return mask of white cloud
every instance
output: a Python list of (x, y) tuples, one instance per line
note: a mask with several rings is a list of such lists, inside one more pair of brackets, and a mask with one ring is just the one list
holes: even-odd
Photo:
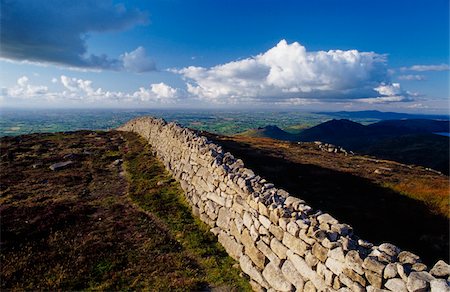
[(151, 84), (149, 89), (142, 87), (137, 91), (132, 94), (133, 98), (143, 101), (156, 101), (164, 103), (171, 103), (176, 102), (178, 97), (179, 97), (178, 90), (173, 88), (169, 86), (164, 83), (160, 83), (156, 84)]
[(40, 96), (48, 94), (48, 87), (46, 86), (39, 86), (33, 85), (29, 83), (29, 78), (26, 76), (21, 76), (23, 77), (18, 78), (16, 85), (10, 88), (5, 90), (7, 95), (12, 97), (15, 98), (21, 98), (26, 99), (35, 96)]
[(380, 94), (384, 96), (393, 96), (401, 94), (402, 92), (401, 88), (399, 83), (393, 83), (391, 84), (382, 84), (375, 88), (374, 89)]
[(76, 92), (79, 91), (84, 92), (88, 94), (92, 94), (94, 91), (92, 87), (91, 88), (92, 81), (73, 78), (70, 78), (64, 75), (61, 75), (60, 79), (63, 86), (67, 89), (72, 92)]
[[(39, 86), (31, 85), (27, 76), (23, 76), (17, 79), (17, 84), (10, 88), (3, 90), (1, 96), (4, 101), (6, 98), (23, 99), (28, 99), (32, 98), (35, 101), (50, 101), (63, 103), (66, 101), (75, 102), (104, 104), (102, 103), (117, 103), (138, 104), (143, 102), (152, 103), (174, 103), (178, 101), (180, 97), (180, 91), (164, 83), (158, 83), (152, 84), (147, 88), (142, 87), (134, 92), (110, 91), (94, 87), (92, 81), (65, 76), (61, 75), (59, 80), (64, 90), (51, 92), (46, 86)], [(53, 78), (52, 83), (58, 83), (57, 79)]]
[(372, 104), (377, 103), (383, 103), (404, 102), (408, 102), (413, 101), (413, 96), (416, 94), (409, 92), (402, 89), (399, 83), (385, 84), (383, 83), (373, 89), (378, 92), (380, 96), (376, 97), (358, 99), (358, 101)]
[(434, 65), (414, 65), (410, 67), (402, 67), (401, 70), (404, 71), (415, 71), (419, 72), (430, 71), (446, 71), (450, 70), (450, 66), (447, 64), (442, 63), (444, 64)]
[(187, 81), (187, 91), (191, 94), (200, 98), (220, 102), (226, 102), (233, 100), (271, 101), (294, 99), (352, 99), (368, 97), (375, 97), (378, 93), (373, 89), (388, 80), (388, 76), (385, 56), (371, 52), (360, 52), (356, 50), (343, 51), (337, 50), (309, 52), (300, 44), (296, 42), (289, 44), (283, 39), (274, 47), (263, 53), (253, 57), (208, 68), (193, 66), (171, 71), (182, 75)]
[(158, 98), (169, 98), (169, 99), (177, 97), (178, 90), (171, 87), (161, 82), (162, 83), (152, 84), (151, 85), (151, 90), (157, 97)]
[(398, 76), (399, 81), (400, 80), (417, 81), (421, 81), (426, 80), (426, 79), (424, 75), (417, 75), (409, 74), (407, 75), (402, 75)]
[(123, 68), (128, 71), (140, 73), (155, 70), (155, 65), (153, 61), (149, 59), (144, 48), (140, 46), (132, 52), (127, 52), (123, 54), (120, 58), (123, 64)]

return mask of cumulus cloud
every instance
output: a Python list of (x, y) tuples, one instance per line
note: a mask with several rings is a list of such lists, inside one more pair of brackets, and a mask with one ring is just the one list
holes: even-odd
[(134, 92), (132, 96), (137, 99), (141, 101), (147, 101), (151, 100), (156, 101), (167, 103), (172, 103), (177, 101), (175, 100), (179, 97), (179, 93), (177, 89), (175, 89), (164, 83), (159, 83), (157, 84), (151, 84), (149, 88), (140, 87), (138, 91)]
[(33, 85), (29, 83), (29, 79), (27, 76), (23, 76), (19, 78), (18, 79), (16, 85), (13, 86), (5, 92), (10, 96), (13, 97), (17, 97), (25, 99), (30, 98), (36, 96), (42, 96), (48, 94), (48, 87), (46, 86), (41, 86)]
[(9, 60), (26, 61), (41, 63), (49, 63), (72, 67), (90, 69), (126, 70), (135, 69), (139, 72), (155, 69), (146, 60), (141, 66), (137, 66), (133, 59), (137, 61), (142, 60), (145, 56), (145, 52), (141, 47), (130, 53), (125, 53), (123, 58), (112, 58), (103, 54), (97, 55), (88, 53), (87, 42), (90, 33), (95, 32), (99, 33), (113, 31), (119, 31), (148, 22), (148, 17), (146, 13), (134, 8), (129, 8), (122, 4), (115, 5), (111, 0), (99, 0), (95, 1), (85, 0), (72, 1), (68, 0), (48, 0), (44, 1), (34, 0), (19, 0), (13, 1), (1, 0), (2, 10), (0, 16), (1, 28), (0, 33), (2, 44), (1, 57)]
[(419, 75), (409, 74), (407, 75), (402, 75), (398, 76), (399, 81), (400, 80), (417, 81), (421, 81), (426, 80), (425, 76), (423, 75)]
[(60, 101), (58, 102), (70, 101), (94, 103), (102, 102), (109, 103), (124, 103), (131, 104), (136, 103), (138, 104), (142, 102), (160, 104), (177, 102), (181, 98), (180, 91), (164, 83), (157, 83), (151, 84), (148, 88), (142, 87), (133, 92), (112, 91), (104, 89), (100, 87), (93, 87), (93, 81), (61, 75), (59, 79), (51, 80), (63, 87), (62, 91), (51, 91), (45, 86), (38, 86), (30, 84), (29, 80), (27, 76), (23, 76), (18, 79), (16, 85), (2, 90), (2, 96), (4, 100), (6, 98), (20, 100), (33, 98), (36, 101)]
[(414, 65), (410, 67), (402, 67), (401, 70), (404, 71), (415, 71), (419, 72), (432, 71), (448, 71), (450, 70), (450, 66), (447, 64), (440, 64), (438, 65)]
[(358, 99), (358, 101), (365, 102), (373, 104), (374, 103), (382, 103), (405, 102), (409, 102), (414, 100), (413, 97), (416, 94), (409, 92), (402, 89), (399, 83), (387, 84), (383, 83), (373, 89), (378, 92), (380, 96), (370, 98), (366, 98)]
[(261, 54), (242, 60), (227, 63), (209, 68), (192, 66), (180, 69), (172, 69), (171, 71), (182, 75), (187, 81), (187, 91), (191, 94), (200, 98), (216, 101), (241, 100), (266, 101), (276, 101), (294, 99), (302, 100), (307, 99), (334, 100), (339, 99), (352, 99), (376, 97), (381, 93), (375, 89), (383, 82), (388, 83), (387, 61), (385, 56), (372, 52), (360, 52), (356, 50), (341, 51), (337, 50), (308, 52), (305, 47), (297, 42), (289, 44), (283, 39), (276, 46)]
[(121, 56), (121, 59), (123, 64), (123, 68), (128, 71), (135, 72), (139, 73), (144, 72), (155, 70), (155, 65), (153, 61), (146, 55), (146, 50), (142, 47), (138, 47), (137, 49), (129, 53), (125, 53), (125, 54)]
[(151, 90), (157, 97), (158, 98), (173, 98), (177, 97), (178, 93), (178, 90), (171, 87), (161, 82), (162, 83), (152, 84), (151, 86)]

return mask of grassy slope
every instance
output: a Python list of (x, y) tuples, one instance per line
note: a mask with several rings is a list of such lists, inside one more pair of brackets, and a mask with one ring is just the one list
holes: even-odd
[[(199, 265), (206, 270), (202, 273), (196, 271), (189, 276), (206, 283), (212, 283), (215, 287), (224, 285), (237, 288), (241, 291), (250, 289), (247, 282), (238, 275), (239, 271), (235, 263), (226, 253), (213, 234), (209, 232), (208, 226), (192, 216), (190, 208), (185, 199), (179, 183), (173, 180), (166, 171), (162, 171), (165, 167), (151, 155), (149, 145), (144, 145), (141, 139), (128, 139), (130, 148), (134, 150), (126, 154), (126, 169), (129, 174), (130, 187), (129, 192), (132, 200), (144, 210), (156, 215), (168, 226), (172, 234), (191, 257), (196, 259)], [(126, 136), (135, 136), (129, 134)]]
[(232, 137), (206, 134), (212, 139), (217, 141), (227, 151), (244, 160), (247, 166), (266, 179), (307, 201), (313, 207), (329, 213), (341, 221), (352, 225), (358, 235), (374, 243), (390, 242), (420, 255), (427, 264), (433, 263), (438, 259), (448, 259), (449, 229), (449, 187), (448, 176), (439, 175), (419, 167), (410, 167), (395, 162), (375, 159), (369, 157), (355, 156), (322, 152), (312, 143), (299, 144), (264, 138)]
[[(182, 197), (178, 184), (174, 182), (156, 185), (158, 181), (169, 181), (169, 177), (160, 163), (148, 153), (148, 149), (136, 135), (124, 134), (125, 141), (118, 132), (86, 132), (41, 134), (2, 138), (1, 143), (0, 211), (1, 217), (1, 244), (0, 265), (2, 289), (23, 290), (61, 289), (66, 290), (196, 290), (210, 287), (223, 286), (240, 290), (249, 290), (248, 284), (238, 276), (239, 270), (233, 267), (233, 262), (207, 231), (206, 227), (193, 219)], [(54, 172), (48, 169), (50, 164), (69, 159), (76, 162), (68, 168)], [(128, 196), (126, 179), (122, 174), (122, 166), (111, 163), (122, 156), (129, 172), (130, 192)]]

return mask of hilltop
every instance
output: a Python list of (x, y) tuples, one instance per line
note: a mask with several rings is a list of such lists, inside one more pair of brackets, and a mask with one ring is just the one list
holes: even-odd
[(228, 290), (250, 290), (247, 281), (239, 276), (239, 271), (206, 226), (193, 217), (178, 183), (173, 180), (161, 164), (151, 153), (151, 149), (144, 140), (132, 133), (80, 131), (51, 134), (35, 134), (1, 138), (0, 182), (1, 244), (0, 266), (2, 290), (121, 290), (125, 289), (162, 291), (177, 290), (210, 290), (214, 288)]
[(280, 140), (290, 141), (294, 141), (298, 139), (299, 138), (295, 135), (287, 132), (274, 125), (270, 125), (263, 127), (259, 127), (255, 129), (251, 129), (238, 134), (236, 135), (239, 136), (249, 137), (270, 138)]

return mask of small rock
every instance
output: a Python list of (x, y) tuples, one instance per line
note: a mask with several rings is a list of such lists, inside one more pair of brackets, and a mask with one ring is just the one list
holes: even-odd
[(442, 279), (435, 279), (430, 282), (431, 292), (450, 292), (450, 290), (449, 285), (448, 285), (446, 280)]
[(408, 277), (407, 283), (407, 287), (408, 291), (413, 292), (425, 292), (429, 286), (431, 281), (434, 280), (434, 276), (433, 278), (429, 273), (425, 272), (412, 272)]
[(403, 251), (398, 254), (398, 258), (401, 263), (406, 264), (414, 264), (418, 262), (420, 262), (420, 260), (419, 256), (407, 251)]
[(41, 162), (36, 162), (38, 163), (34, 163), (32, 166), (32, 168), (36, 169), (37, 168), (42, 166), (44, 164)]
[(384, 278), (387, 279), (395, 278), (397, 275), (398, 274), (397, 269), (397, 265), (393, 263), (389, 263), (385, 268), (384, 273)]
[(69, 159), (74, 160), (78, 158), (78, 155), (73, 153), (70, 153), (65, 155), (64, 154), (63, 159)]
[(420, 271), (424, 271), (427, 270), (427, 266), (425, 264), (421, 263), (415, 263), (414, 265), (413, 263), (412, 270), (420, 272)]
[(373, 247), (373, 244), (364, 240), (360, 239), (358, 239), (358, 245), (359, 245), (365, 248), (370, 249)]
[(315, 292), (317, 291), (314, 285), (311, 281), (307, 281), (304, 285), (303, 291), (306, 292)]
[(395, 257), (400, 253), (400, 249), (394, 245), (389, 243), (383, 243), (377, 248), (381, 251), (385, 253), (390, 256)]
[(51, 165), (49, 168), (53, 171), (59, 170), (65, 168), (65, 167), (70, 165), (74, 163), (71, 161), (67, 161), (65, 162), (59, 162)]
[(395, 279), (390, 279), (385, 283), (385, 287), (389, 289), (390, 291), (399, 292), (408, 292), (405, 282), (398, 278), (393, 278)]
[(436, 277), (448, 277), (450, 274), (450, 265), (441, 260), (439, 260), (433, 267), (430, 271), (431, 274)]
[(117, 159), (113, 161), (112, 165), (116, 166), (122, 164), (123, 163), (123, 159)]
[(363, 265), (364, 268), (377, 273), (381, 276), (384, 269), (385, 265), (377, 260), (376, 258), (372, 257), (368, 257), (364, 260)]
[(338, 222), (337, 220), (330, 215), (326, 213), (318, 216), (317, 218), (320, 223), (337, 224)]

